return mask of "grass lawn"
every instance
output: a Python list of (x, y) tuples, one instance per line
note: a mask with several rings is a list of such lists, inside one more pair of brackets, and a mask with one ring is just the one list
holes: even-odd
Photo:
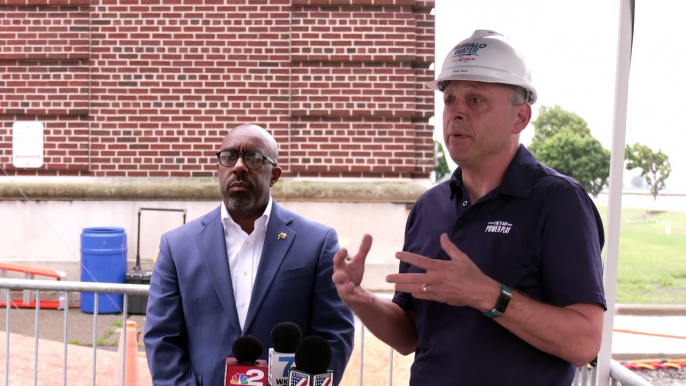
[[(665, 212), (651, 213), (643, 209), (623, 208), (621, 225), (617, 291), (617, 303), (686, 303), (686, 212)], [(597, 207), (606, 225), (606, 207)]]

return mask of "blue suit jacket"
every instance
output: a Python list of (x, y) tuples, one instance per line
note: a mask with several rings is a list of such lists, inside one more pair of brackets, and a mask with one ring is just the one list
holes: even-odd
[[(276, 324), (288, 321), (299, 325), (304, 336), (319, 335), (327, 339), (332, 349), (331, 368), (335, 371), (336, 385), (340, 381), (353, 348), (354, 330), (352, 313), (341, 301), (332, 282), (333, 256), (339, 246), (335, 230), (311, 221), (284, 209), (274, 202), (248, 312), (242, 332), (237, 316), (219, 207), (202, 217), (163, 235), (161, 241), (159, 254), (151, 280), (144, 336), (145, 347), (154, 385), (223, 385), (225, 358), (232, 356), (232, 344), (241, 335), (253, 335), (260, 339), (264, 347), (262, 359), (266, 359), (271, 345), (270, 331)], [(287, 237), (278, 237), (283, 232)]]

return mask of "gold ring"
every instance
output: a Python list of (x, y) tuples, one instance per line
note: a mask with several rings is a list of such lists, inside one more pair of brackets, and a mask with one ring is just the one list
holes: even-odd
[(425, 284), (424, 283), (422, 287), (424, 294), (427, 294), (427, 285)]

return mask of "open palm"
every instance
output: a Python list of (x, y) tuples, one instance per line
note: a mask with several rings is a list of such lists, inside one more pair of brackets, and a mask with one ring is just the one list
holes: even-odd
[(364, 273), (366, 258), (372, 244), (372, 236), (368, 235), (364, 235), (358, 252), (352, 259), (347, 259), (349, 255), (346, 249), (341, 249), (334, 255), (334, 271), (332, 279), (337, 289), (339, 296), (343, 302), (349, 306), (356, 303), (373, 301), (373, 296), (361, 288), (360, 286)]

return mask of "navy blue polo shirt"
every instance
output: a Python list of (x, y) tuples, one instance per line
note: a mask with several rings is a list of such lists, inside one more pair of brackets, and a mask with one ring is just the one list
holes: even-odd
[[(408, 218), (403, 250), (437, 259), (450, 259), (440, 246), (439, 237), (444, 232), (488, 276), (541, 302), (562, 307), (579, 303), (598, 303), (606, 309), (602, 282), (601, 251), (604, 241), (603, 227), (598, 211), (582, 187), (572, 179), (540, 164), (526, 148), (522, 145), (506, 171), (501, 185), (476, 202), (471, 202), (461, 182), (461, 169), (457, 169), (451, 180), (436, 186), (423, 194), (415, 204)], [(404, 309), (415, 311), (418, 342), (411, 371), (410, 386), (431, 385), (570, 385), (574, 375), (574, 366), (568, 362), (538, 350), (474, 308), (450, 306), (444, 303), (414, 299), (411, 294), (396, 292), (393, 301)], [(400, 263), (400, 272), (425, 272), (406, 263)]]

